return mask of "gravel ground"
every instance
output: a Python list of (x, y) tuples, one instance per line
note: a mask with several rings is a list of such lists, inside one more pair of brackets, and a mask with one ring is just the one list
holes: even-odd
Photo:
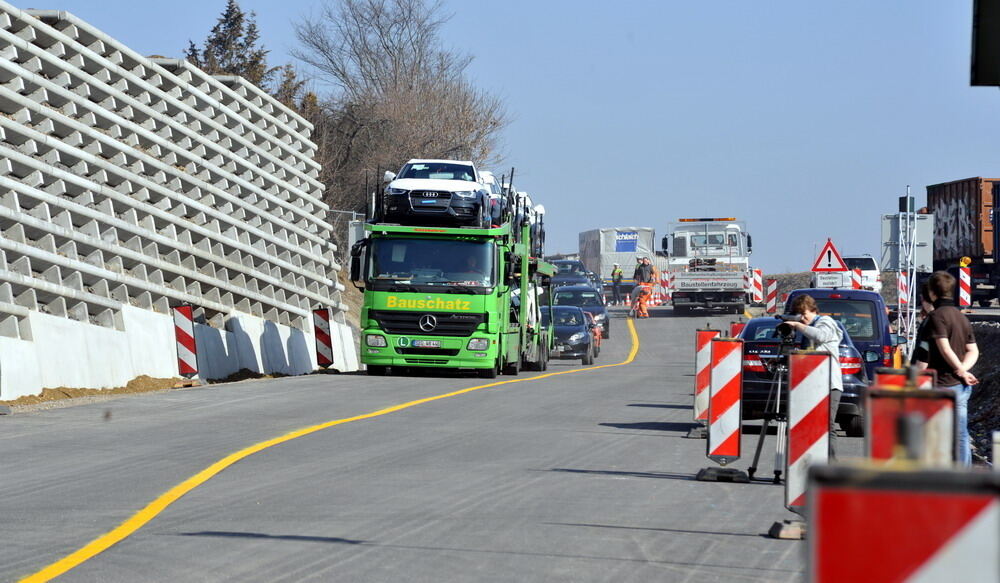
[(980, 359), (972, 371), (981, 381), (974, 389), (970, 400), (969, 411), (969, 425), (975, 452), (992, 463), (992, 431), (1000, 431), (1000, 322), (975, 322), (973, 326), (980, 351)]

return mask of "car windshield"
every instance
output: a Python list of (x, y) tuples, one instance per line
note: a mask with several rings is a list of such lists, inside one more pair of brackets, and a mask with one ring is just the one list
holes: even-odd
[(555, 293), (553, 305), (561, 305), (587, 307), (602, 306), (600, 294), (596, 291), (574, 291), (560, 290)]
[(428, 162), (430, 163), (408, 163), (402, 169), (398, 178), (405, 179), (413, 178), (416, 179), (436, 179), (470, 181), (475, 181), (475, 176), (473, 166), (465, 164), (449, 163), (444, 162), (440, 163)]
[(876, 321), (875, 312), (876, 307), (874, 302), (863, 300), (855, 300), (824, 298), (816, 298), (817, 305), (821, 314), (828, 315), (840, 321), (843, 325), (852, 340), (871, 341), (877, 339)]
[(492, 286), (495, 280), (493, 266), (494, 244), (490, 242), (418, 239), (373, 239), (370, 252), (370, 281), (387, 281), (407, 284), (440, 285), (454, 284), (483, 287)]
[[(555, 317), (554, 325), (558, 326), (582, 326), (584, 322), (581, 310), (567, 309), (552, 309), (551, 312)], [(543, 325), (548, 325), (550, 321), (550, 309), (542, 309), (542, 321)]]
[(859, 269), (866, 271), (873, 271), (878, 269), (873, 258), (869, 257), (845, 257), (844, 260), (847, 266), (850, 270)]
[(558, 275), (575, 275), (586, 276), (586, 270), (582, 264), (578, 262), (568, 262), (564, 263), (557, 263), (558, 271)]

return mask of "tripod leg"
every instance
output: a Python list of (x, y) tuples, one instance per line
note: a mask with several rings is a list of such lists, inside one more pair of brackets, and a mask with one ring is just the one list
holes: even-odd
[(765, 414), (765, 417), (761, 427), (761, 432), (759, 435), (752, 463), (747, 471), (749, 479), (752, 480), (757, 469), (759, 460), (767, 433), (768, 428), (771, 420), (770, 416)]
[(780, 484), (784, 466), (787, 443), (786, 438), (787, 421), (782, 419), (776, 422), (777, 434), (777, 444), (775, 457), (774, 476), (773, 483)]

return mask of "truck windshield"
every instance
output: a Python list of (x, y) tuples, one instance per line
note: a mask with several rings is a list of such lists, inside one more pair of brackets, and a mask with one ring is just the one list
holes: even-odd
[(456, 285), (482, 287), (492, 287), (494, 283), (494, 243), (488, 242), (449, 240), (412, 239), (374, 239), (371, 244), (369, 281), (376, 282), (380, 281), (418, 285)]
[(475, 181), (475, 175), (473, 167), (465, 164), (445, 163), (437, 163), (429, 162), (427, 163), (418, 163), (406, 164), (402, 169), (398, 178), (403, 179), (433, 179)]

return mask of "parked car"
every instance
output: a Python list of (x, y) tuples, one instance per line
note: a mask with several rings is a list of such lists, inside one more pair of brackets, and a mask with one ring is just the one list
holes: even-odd
[(558, 271), (552, 278), (552, 284), (553, 288), (570, 285), (583, 285), (590, 286), (591, 282), (588, 271), (582, 262), (578, 260), (557, 260), (552, 262), (557, 267)]
[(382, 221), (413, 225), (432, 224), (453, 224), (487, 228), (491, 225), (490, 208), (490, 195), (473, 163), (468, 161), (414, 159), (407, 162), (397, 175), (387, 171), (384, 179), (387, 183), (382, 200)]
[(551, 358), (568, 359), (580, 359), (584, 365), (594, 364), (594, 346), (592, 330), (582, 309), (575, 306), (544, 306), (541, 310), (543, 326), (552, 322), (555, 337), (553, 347), (550, 354)]
[(602, 293), (589, 285), (569, 285), (553, 290), (553, 305), (570, 305), (579, 307), (593, 315), (596, 323), (602, 327), (603, 338), (610, 338), (610, 317)]
[[(780, 321), (773, 317), (762, 317), (749, 320), (739, 335), (744, 341), (742, 400), (743, 404), (743, 419), (760, 419), (768, 408), (770, 400), (778, 397), (775, 391), (778, 378), (776, 366), (781, 350), (781, 339), (776, 333), (776, 328)], [(865, 388), (869, 383), (869, 378), (862, 362), (862, 354), (848, 336), (841, 344), (839, 357), (844, 390), (836, 415), (837, 422), (850, 436), (862, 436), (864, 429), (863, 397)], [(788, 377), (786, 372), (781, 397), (781, 411), (787, 413)], [(802, 334), (796, 334), (795, 346), (803, 346)]]
[(594, 347), (594, 357), (596, 358), (600, 356), (603, 334), (603, 326), (596, 322), (594, 315), (590, 312), (584, 311), (587, 321), (590, 326), (592, 332)]

